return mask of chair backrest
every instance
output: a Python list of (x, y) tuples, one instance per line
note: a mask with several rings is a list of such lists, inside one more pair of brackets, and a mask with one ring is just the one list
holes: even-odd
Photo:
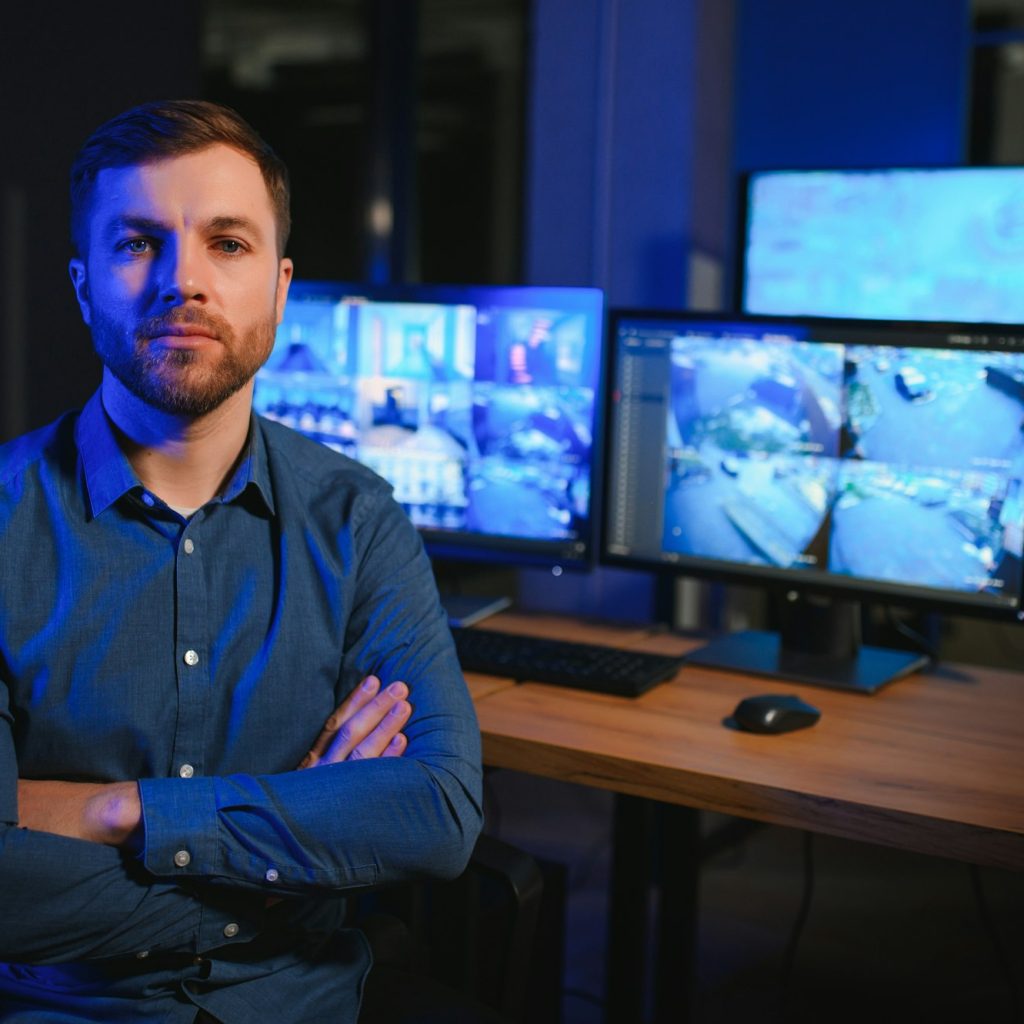
[(376, 963), (443, 985), (498, 1012), (507, 1021), (525, 1021), (529, 968), (537, 931), (543, 888), (541, 869), (531, 854), (486, 834), (480, 836), (465, 873), (452, 882), (426, 882), (384, 890), (362, 898), (356, 921), (369, 936)]

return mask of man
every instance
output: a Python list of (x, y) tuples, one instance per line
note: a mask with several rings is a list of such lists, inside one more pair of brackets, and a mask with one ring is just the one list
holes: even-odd
[(283, 254), (289, 226), (287, 174), (277, 157), (236, 113), (211, 103), (182, 101), (136, 107), (101, 127), (82, 148), (72, 173), (73, 285), (104, 368), (101, 388), (83, 409), (0, 450), (0, 1021), (339, 1022), (355, 1020), (370, 954), (360, 933), (341, 927), (346, 890), (426, 875), (453, 876), (463, 868), (480, 827), (479, 735), (422, 545), (384, 483), (364, 468), (250, 412), (254, 374), (270, 352), (293, 270)]

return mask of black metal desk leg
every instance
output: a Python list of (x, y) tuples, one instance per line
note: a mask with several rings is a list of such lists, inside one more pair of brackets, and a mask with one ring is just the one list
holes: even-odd
[(660, 804), (658, 808), (660, 893), (655, 954), (653, 1021), (657, 1024), (687, 1024), (693, 1019), (695, 998), (698, 930), (698, 891), (700, 860), (700, 813), (692, 808)]
[(636, 1023), (645, 1020), (645, 982), (647, 959), (648, 898), (650, 890), (651, 854), (653, 839), (653, 807), (649, 800), (616, 794), (613, 827), (613, 854), (610, 883), (608, 924), (606, 1014), (608, 1024)]

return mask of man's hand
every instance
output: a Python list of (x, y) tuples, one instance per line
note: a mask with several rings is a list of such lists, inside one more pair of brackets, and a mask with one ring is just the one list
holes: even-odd
[(403, 682), (394, 682), (381, 692), (379, 678), (371, 675), (364, 680), (328, 718), (318, 738), (298, 767), (302, 769), (320, 765), (367, 758), (402, 756), (408, 741), (401, 731), (411, 713), (411, 705), (407, 702), (408, 688)]
[(102, 783), (80, 783), (50, 780), (30, 780), (18, 779), (19, 826), (117, 847), (131, 847), (139, 841), (141, 834), (141, 804), (137, 784), (133, 782)]

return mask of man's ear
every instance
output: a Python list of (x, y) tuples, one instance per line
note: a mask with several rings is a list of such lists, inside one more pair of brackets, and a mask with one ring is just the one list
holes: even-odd
[(69, 261), (69, 272), (83, 319), (86, 325), (91, 325), (91, 311), (85, 262), (76, 257)]
[(279, 262), (279, 271), (276, 292), (276, 321), (279, 325), (282, 320), (290, 283), (293, 275), (293, 261), (288, 258), (282, 258)]

